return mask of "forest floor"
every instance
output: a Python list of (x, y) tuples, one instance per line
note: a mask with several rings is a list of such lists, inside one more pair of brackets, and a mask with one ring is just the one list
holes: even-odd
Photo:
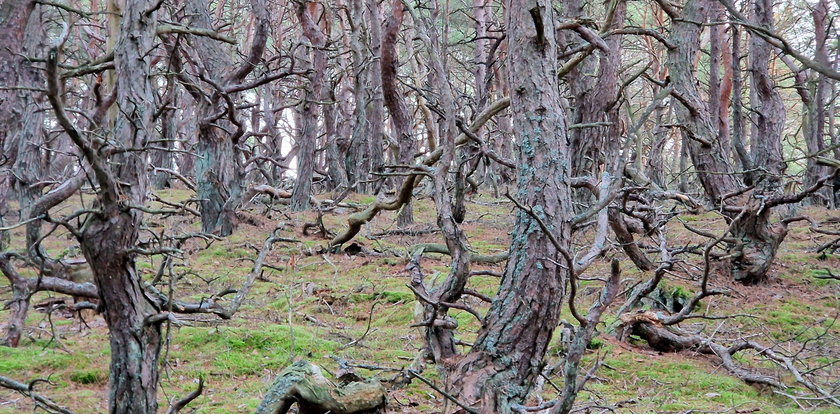
[[(364, 228), (355, 242), (378, 255), (319, 254), (328, 239), (302, 233), (303, 223), (315, 221), (315, 213), (293, 214), (256, 205), (249, 210), (250, 223), (241, 223), (234, 235), (203, 250), (198, 242), (189, 245), (178, 271), (193, 270), (177, 283), (177, 297), (197, 301), (224, 288), (237, 288), (247, 275), (262, 243), (279, 222), (286, 223), (280, 235), (300, 241), (277, 243), (266, 261), (277, 269), (265, 269), (264, 279), (257, 282), (239, 312), (228, 322), (206, 315), (184, 317), (193, 325), (166, 332), (171, 340), (162, 352), (161, 407), (193, 390), (199, 377), (206, 380), (206, 391), (186, 410), (201, 413), (252, 413), (277, 374), (295, 359), (305, 358), (333, 372), (338, 368), (331, 355), (355, 362), (399, 368), (410, 365), (422, 346), (422, 331), (412, 327), (416, 304), (405, 268), (410, 246), (417, 243), (442, 242), (440, 234), (375, 236), (395, 228), (393, 213), (383, 213)], [(642, 342), (621, 343), (605, 333), (594, 340), (585, 367), (601, 357), (603, 364), (578, 400), (580, 406), (611, 406), (616, 412), (643, 413), (732, 412), (792, 413), (806, 411), (793, 401), (770, 390), (756, 388), (729, 375), (713, 357), (687, 352), (665, 354), (653, 351)], [(755, 334), (753, 339), (769, 345), (773, 340), (790, 349), (827, 331), (835, 339), (840, 333), (840, 283), (816, 278), (828, 269), (840, 270), (840, 255), (818, 256), (814, 248), (829, 238), (810, 232), (805, 222), (793, 225), (771, 270), (772, 281), (767, 285), (747, 287), (730, 283), (724, 274), (713, 272), (711, 286), (730, 290), (730, 296), (717, 296), (702, 302), (708, 313), (752, 315), (683, 325), (726, 339)], [(107, 412), (108, 332), (101, 316), (89, 317), (85, 325), (71, 315), (32, 310), (27, 321), (28, 329), (19, 349), (0, 347), (0, 374), (23, 381), (45, 376), (55, 385), (38, 384), (37, 390), (78, 413)], [(511, 203), (483, 195), (468, 200), (465, 226), (473, 250), (484, 255), (505, 252), (515, 212)], [(442, 412), (445, 399), (418, 380), (389, 394), (388, 412)], [(27, 397), (0, 389), (0, 414), (33, 410)], [(436, 229), (433, 204), (428, 199), (414, 202), (415, 229)], [(689, 296), (697, 287), (684, 270), (692, 267), (689, 262), (668, 277), (666, 288)], [(428, 280), (447, 274), (448, 256), (425, 254), (421, 264)], [(460, 325), (458, 338), (471, 343), (480, 325), (467, 311), (451, 310)], [(671, 245), (705, 242), (673, 219), (668, 229)], [(724, 226), (715, 213), (680, 218), (697, 228), (720, 231)], [(472, 276), (469, 287), (493, 297), (499, 280), (492, 276)], [(339, 209), (323, 216), (326, 227), (335, 232), (344, 231), (348, 209)], [(53, 255), (65, 254), (74, 241), (58, 232), (45, 244)], [(583, 281), (578, 306), (584, 310), (599, 292), (599, 281)], [(622, 259), (624, 289), (648, 277)], [(174, 217), (152, 229), (199, 230), (197, 223)], [(161, 258), (154, 258), (137, 263), (145, 278), (153, 277)], [(771, 366), (749, 353), (736, 359), (761, 371)], [(826, 344), (828, 353), (814, 360), (828, 363), (840, 353), (840, 343)], [(608, 270), (606, 259), (586, 271), (586, 276), (601, 276)], [(189, 195), (180, 189), (160, 192), (166, 199), (183, 200)], [(823, 221), (837, 212), (805, 209), (806, 214)], [(388, 378), (393, 372), (357, 370), (362, 376)], [(11, 297), (5, 278), (0, 283), (0, 302)], [(434, 366), (427, 366), (423, 376), (433, 381), (440, 381)], [(469, 304), (484, 314), (487, 305), (470, 296)], [(346, 201), (369, 204), (374, 198), (356, 195)], [(549, 363), (558, 361), (558, 347), (551, 345)], [(607, 325), (614, 320), (615, 305), (604, 315)], [(37, 294), (32, 304), (47, 302), (48, 294)], [(548, 384), (543, 393), (548, 400), (557, 394)], [(23, 238), (22, 228), (12, 234), (19, 244)], [(5, 310), (0, 313), (0, 329), (9, 315)], [(503, 271), (502, 265), (473, 268)], [(829, 408), (817, 408), (808, 412), (836, 412)], [(572, 320), (566, 305), (563, 318)]]

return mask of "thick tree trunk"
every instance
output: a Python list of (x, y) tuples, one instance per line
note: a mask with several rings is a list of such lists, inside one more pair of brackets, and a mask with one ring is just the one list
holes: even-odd
[[(242, 184), (238, 177), (238, 156), (233, 144), (227, 133), (221, 130), (216, 126), (208, 124), (198, 125), (199, 137), (196, 149), (199, 156), (195, 161), (195, 171), (197, 195), (200, 200), (200, 209), (202, 225), (202, 231), (206, 233), (215, 233), (221, 236), (227, 236), (233, 233), (235, 225), (233, 212), (224, 208), (228, 200), (242, 194)], [(207, 113), (211, 108), (205, 108), (198, 113)]]
[[(198, 156), (193, 160), (197, 196), (200, 201), (202, 231), (226, 236), (232, 233), (235, 226), (233, 214), (223, 214), (224, 206), (228, 199), (242, 191), (237, 175), (239, 154), (235, 150), (230, 134), (237, 129), (226, 117), (215, 119), (221, 105), (221, 97), (210, 92), (211, 99), (205, 98), (203, 91), (191, 92), (195, 103), (195, 115), (198, 137), (195, 149)], [(198, 56), (205, 72), (218, 83), (223, 84), (222, 77), (233, 65), (227, 51), (223, 49), (217, 41), (201, 37), (192, 39), (201, 52)], [(192, 26), (204, 29), (212, 29), (213, 25), (207, 3), (195, 0), (185, 2), (185, 12), (190, 17)], [(174, 68), (180, 71), (180, 61)]]
[(683, 20), (673, 20), (671, 27), (671, 41), (676, 46), (668, 52), (667, 66), (674, 90), (679, 96), (679, 104), (675, 105), (675, 112), (678, 122), (684, 126), (682, 143), (687, 149), (699, 179), (707, 195), (713, 203), (718, 203), (722, 196), (740, 187), (733, 173), (733, 169), (721, 147), (717, 139), (717, 129), (714, 124), (706, 102), (702, 99), (696, 83), (694, 68), (695, 56), (699, 50), (702, 27), (692, 22), (705, 21), (709, 13), (709, 2), (705, 0), (689, 0), (683, 10)]
[(309, 56), (310, 67), (312, 71), (307, 76), (308, 82), (304, 89), (304, 97), (300, 117), (300, 134), (297, 139), (300, 150), (298, 154), (297, 175), (291, 198), (291, 207), (293, 211), (304, 211), (310, 207), (310, 198), (312, 194), (312, 181), (315, 165), (315, 153), (318, 134), (318, 114), (324, 90), (326, 63), (326, 37), (317, 23), (322, 13), (318, 10), (321, 6), (315, 2), (300, 2), (297, 8), (297, 15), (305, 37), (312, 46)]
[[(788, 231), (783, 223), (771, 224), (769, 220), (772, 209), (764, 207), (764, 200), (782, 193), (783, 173), (786, 167), (782, 157), (781, 142), (784, 127), (785, 109), (782, 99), (769, 72), (769, 66), (773, 47), (760, 37), (753, 35), (750, 40), (750, 70), (755, 98), (753, 102), (754, 124), (754, 133), (752, 137), (753, 159), (757, 168), (754, 175), (756, 189), (749, 195), (749, 199), (743, 207), (745, 211), (733, 226), (732, 235), (736, 242), (729, 247), (732, 255), (732, 276), (743, 284), (752, 284), (764, 281), (778, 248)], [(759, 24), (772, 31), (773, 23), (772, 0), (754, 0), (754, 14)]]
[[(502, 278), (499, 290), (471, 351), (451, 368), (449, 387), (463, 403), (479, 407), (481, 413), (509, 413), (513, 403), (520, 403), (527, 395), (534, 379), (542, 370), (545, 352), (558, 321), (570, 271), (541, 259), (548, 258), (560, 260), (558, 251), (529, 215), (521, 211), (517, 215), (510, 249), (511, 255)], [(507, 0), (505, 4), (508, 41), (513, 46), (510, 51), (510, 80), (514, 132), (521, 143), (517, 165), (518, 198), (524, 205), (533, 206), (534, 212), (553, 227), (553, 232), (564, 248), (569, 249), (571, 244), (569, 219), (573, 216), (569, 184), (571, 159), (567, 142), (567, 126), (558, 89), (555, 32), (555, 20), (550, 2), (545, 0)]]
[[(41, 192), (39, 186), (31, 186), (41, 179), (40, 151), (39, 145), (43, 140), (43, 111), (38, 110), (39, 103), (35, 96), (41, 95), (26, 88), (42, 88), (43, 82), (41, 71), (33, 66), (27, 57), (43, 55), (43, 51), (39, 50), (44, 36), (39, 12), (35, 12), (36, 1), (4, 0), (0, 2), (0, 61), (4, 62), (0, 67), (0, 117), (0, 190), (0, 227), (4, 226), (4, 217), (8, 212), (9, 201), (13, 198), (13, 193), (20, 202), (20, 217), (28, 217), (29, 208)], [(6, 231), (0, 231), (0, 251), (5, 250), (9, 237)]]
[(81, 243), (87, 262), (91, 265), (100, 294), (101, 304), (105, 319), (109, 327), (111, 360), (109, 390), (110, 413), (157, 413), (157, 387), (159, 378), (158, 361), (162, 338), (160, 324), (149, 320), (160, 311), (143, 293), (139, 276), (136, 271), (134, 258), (128, 251), (135, 247), (140, 220), (139, 213), (119, 212), (119, 206), (115, 205), (104, 210), (102, 215), (88, 222)]
[[(678, 120), (683, 126), (683, 144), (687, 146), (698, 177), (711, 202), (722, 209), (728, 220), (738, 220), (733, 226), (733, 238), (737, 241), (729, 245), (733, 277), (745, 285), (763, 281), (786, 231), (783, 223), (770, 224), (771, 205), (766, 207), (762, 201), (779, 194), (784, 166), (781, 151), (781, 135), (784, 124), (784, 107), (770, 76), (768, 67), (772, 47), (758, 36), (752, 36), (750, 44), (750, 68), (753, 84), (752, 99), (754, 114), (751, 158), (757, 168), (747, 178), (755, 184), (755, 189), (739, 197), (725, 197), (741, 189), (741, 185), (721, 143), (713, 120), (717, 117), (710, 112), (708, 105), (700, 97), (694, 75), (693, 62), (699, 49), (702, 27), (694, 23), (705, 21), (710, 14), (709, 2), (701, 0), (689, 0), (683, 9), (681, 19), (672, 19), (671, 40), (676, 46), (668, 52), (668, 65), (675, 98), (680, 102), (675, 108)], [(766, 0), (755, 0), (755, 16), (763, 27), (772, 28), (772, 3)], [(738, 135), (738, 124), (733, 142), (739, 154), (744, 151)]]
[[(41, 14), (32, 1), (7, 1), (0, 4), (0, 59), (5, 62), (0, 69), (0, 86), (9, 86), (0, 91), (0, 149), (3, 153), (0, 157), (0, 227), (4, 226), (4, 220), (13, 192), (18, 201), (18, 219), (24, 220), (29, 218), (42, 191), (41, 181), (45, 172), (40, 149), (44, 140), (44, 111), (40, 110), (44, 95), (26, 88), (42, 88), (44, 83), (43, 73), (27, 59), (31, 56), (43, 56), (45, 51), (43, 43), (46, 37), (43, 28)], [(4, 341), (8, 346), (15, 347), (19, 344), (29, 306), (30, 289), (10, 279), (13, 297), (8, 306), (11, 312), (9, 322)], [(27, 244), (23, 246), (35, 262), (40, 262), (42, 250), (34, 244), (42, 221), (36, 220), (27, 225)], [(6, 250), (9, 239), (6, 232), (0, 230), (0, 252)]]
[[(241, 201), (244, 174), (241, 157), (237, 147), (245, 131), (241, 121), (224, 116), (220, 118), (217, 114), (227, 112), (226, 102), (218, 91), (212, 90), (205, 92), (198, 89), (199, 80), (192, 82), (182, 82), (196, 102), (196, 114), (198, 134), (197, 152), (199, 156), (195, 163), (195, 177), (198, 197), (201, 201), (202, 231), (227, 236), (233, 232), (235, 225), (235, 212)], [(260, 63), (268, 35), (268, 17), (265, 5), (262, 0), (251, 0), (251, 8), (254, 18), (252, 41), (245, 61), (236, 67), (231, 60), (229, 52), (222, 48), (217, 40), (196, 36), (193, 40), (198, 48), (201, 68), (196, 68), (214, 81), (222, 89), (241, 83)], [(207, 3), (195, 0), (185, 2), (186, 14), (190, 17), (192, 26), (210, 30), (214, 28)], [(232, 92), (227, 94), (235, 104), (238, 93)], [(180, 62), (175, 60), (174, 70), (180, 71)]]
[[(397, 76), (399, 64), (397, 54), (397, 39), (404, 15), (402, 0), (393, 0), (391, 13), (386, 20), (382, 37), (380, 62), (384, 103), (389, 112), (398, 146), (396, 162), (401, 165), (413, 165), (413, 152), (415, 147), (412, 132), (412, 119), (404, 96), (401, 90)], [(412, 204), (410, 200), (402, 206), (398, 218), (398, 226), (410, 225), (413, 221)]]
[[(134, 252), (142, 219), (141, 211), (126, 208), (127, 203), (143, 205), (148, 184), (145, 159), (131, 154), (122, 154), (109, 162), (87, 153), (90, 162), (95, 164), (100, 188), (98, 195), (102, 211), (88, 216), (79, 241), (87, 261), (93, 271), (105, 319), (109, 327), (111, 355), (109, 394), (109, 413), (153, 413), (157, 412), (158, 358), (161, 345), (161, 332), (159, 323), (149, 321), (159, 311), (143, 292), (135, 266)], [(151, 78), (151, 56), (157, 23), (154, 8), (155, 0), (128, 1), (121, 11), (120, 30), (114, 50), (115, 73), (119, 84), (116, 103), (120, 109), (115, 119), (114, 136), (126, 147), (143, 148), (153, 136), (154, 93)], [(56, 109), (61, 106), (57, 98), (51, 98)]]
[[(573, 70), (569, 74), (569, 84), (574, 97), (574, 115), (572, 123), (591, 126), (569, 130), (573, 157), (572, 172), (574, 176), (599, 176), (600, 167), (608, 163), (607, 171), (614, 172), (614, 167), (618, 160), (607, 154), (618, 154), (617, 149), (620, 145), (621, 123), (619, 112), (620, 105), (616, 104), (619, 90), (619, 74), (621, 59), (621, 35), (613, 35), (606, 39), (606, 49), (598, 49), (597, 56), (589, 56)], [(626, 13), (626, 1), (620, 1), (615, 4), (610, 29), (622, 28)], [(583, 18), (586, 14), (582, 1), (576, 0), (569, 3), (570, 18), (574, 19)], [(610, 7), (611, 2), (607, 1), (605, 6)]]
[[(369, 66), (369, 77), (367, 81), (367, 89), (370, 93), (370, 101), (367, 110), (367, 115), (370, 128), (369, 150), (371, 171), (382, 172), (384, 163), (384, 148), (383, 144), (384, 130), (384, 99), (382, 87), (382, 79), (381, 66), (374, 63)], [(382, 14), (379, 0), (366, 0), (366, 13), (370, 35), (370, 43), (369, 47), (371, 54), (374, 59), (378, 58), (381, 54), (382, 38), (381, 30), (382, 24)], [(374, 193), (378, 193), (382, 186), (384, 178), (374, 178), (372, 185)]]

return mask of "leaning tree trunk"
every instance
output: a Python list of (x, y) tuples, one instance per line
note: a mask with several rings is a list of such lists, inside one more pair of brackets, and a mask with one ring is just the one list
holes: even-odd
[[(451, 370), (448, 387), (464, 403), (478, 407), (481, 413), (510, 413), (512, 404), (522, 402), (526, 397), (535, 378), (541, 371), (546, 350), (559, 317), (570, 271), (543, 259), (548, 258), (560, 260), (558, 251), (532, 217), (521, 211), (517, 215), (510, 248), (511, 255), (502, 278), (500, 287), (472, 349)], [(505, 5), (509, 44), (517, 46), (510, 48), (509, 71), (514, 131), (520, 144), (517, 166), (518, 198), (524, 205), (533, 206), (534, 213), (551, 226), (562, 247), (570, 249), (570, 219), (573, 215), (569, 183), (571, 162), (567, 140), (567, 127), (558, 87), (555, 33), (555, 22), (550, 0), (507, 0)]]

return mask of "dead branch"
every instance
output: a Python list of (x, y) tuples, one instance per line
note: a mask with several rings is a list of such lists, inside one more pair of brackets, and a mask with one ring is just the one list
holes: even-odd
[[(485, 265), (494, 265), (507, 261), (509, 256), (509, 252), (505, 252), (494, 255), (486, 255), (474, 254), (470, 252), (469, 255), (470, 262)], [(436, 253), (448, 255), (450, 254), (449, 248), (445, 244), (433, 243), (423, 243), (419, 244), (416, 244), (410, 247), (408, 251), (416, 252), (422, 248), (422, 253)]]
[(0, 376), (0, 386), (18, 392), (23, 395), (32, 399), (36, 406), (50, 413), (67, 414), (73, 414), (73, 412), (57, 404), (47, 397), (34, 392), (34, 386), (39, 382), (44, 382), (52, 384), (49, 380), (41, 379), (36, 379), (27, 383), (29, 384), (19, 382), (4, 376)]

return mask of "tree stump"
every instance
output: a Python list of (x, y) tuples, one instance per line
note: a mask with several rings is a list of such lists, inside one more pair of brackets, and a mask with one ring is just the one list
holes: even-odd
[(298, 404), (300, 414), (344, 414), (373, 413), (380, 412), (386, 402), (386, 393), (384, 387), (376, 380), (350, 382), (338, 385), (333, 383), (323, 376), (320, 368), (305, 360), (301, 360), (286, 368), (277, 378), (267, 393), (257, 410), (257, 414), (286, 414), (294, 403)]

